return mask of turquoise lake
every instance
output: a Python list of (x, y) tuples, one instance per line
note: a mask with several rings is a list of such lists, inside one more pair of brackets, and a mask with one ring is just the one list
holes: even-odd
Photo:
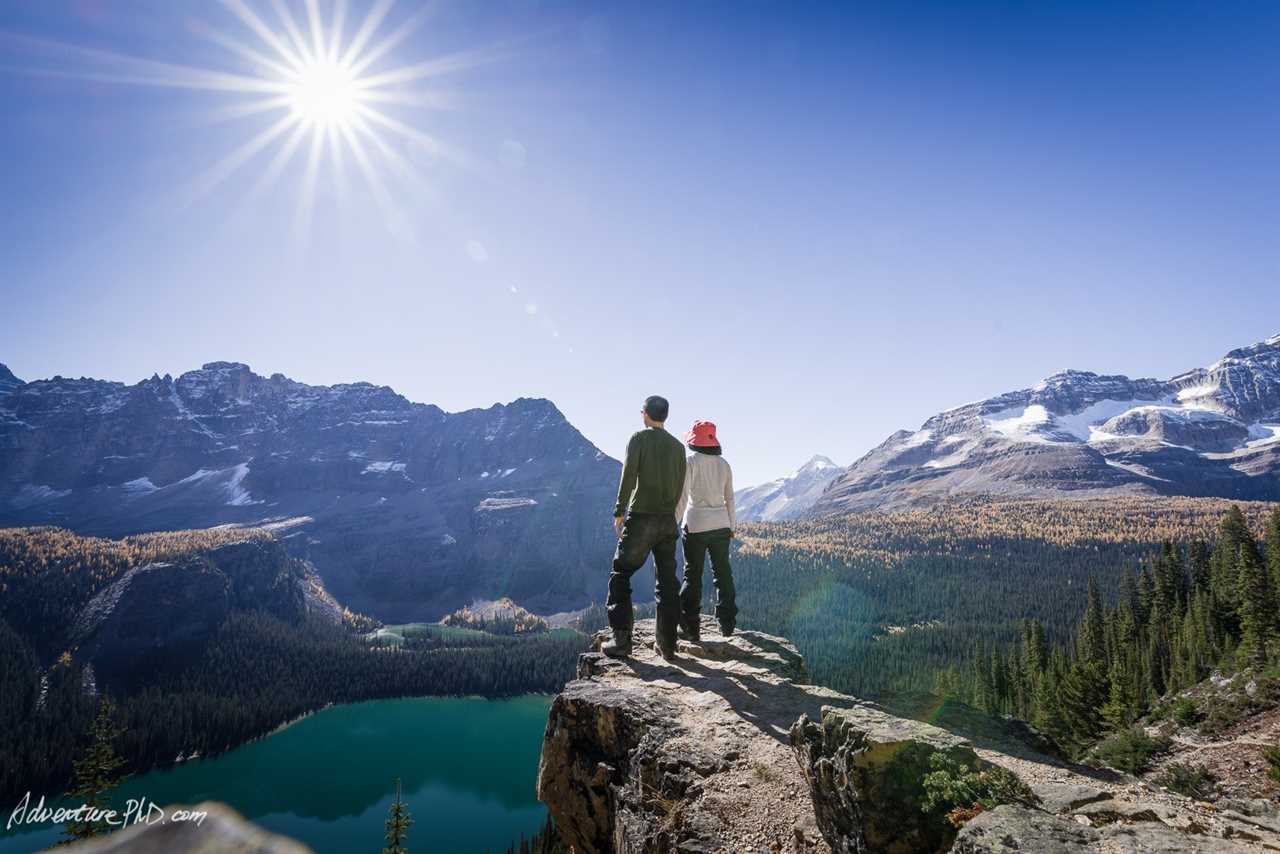
[[(471, 698), (420, 698), (374, 701), (326, 708), (271, 735), (216, 757), (186, 763), (130, 779), (113, 794), (112, 805), (121, 810), (127, 798), (145, 797), (160, 804), (221, 800), (265, 828), (298, 839), (319, 852), (381, 851), (386, 816), (397, 776), (414, 822), (406, 842), (410, 850), (421, 852), (504, 852), (510, 842), (538, 830), (546, 815), (533, 790), (550, 697), (529, 696), (506, 700)], [(24, 832), (3, 829), (15, 805), (5, 804), (0, 819), (0, 854), (38, 850), (57, 840), (61, 827)]]

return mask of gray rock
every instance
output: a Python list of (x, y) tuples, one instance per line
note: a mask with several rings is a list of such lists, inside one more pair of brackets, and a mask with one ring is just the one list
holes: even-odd
[[(1038, 750), (1035, 732), (956, 707), (926, 713), (942, 727), (894, 715), (875, 705), (808, 683), (802, 660), (787, 640), (751, 631), (721, 639), (711, 618), (704, 617), (701, 646), (681, 641), (675, 662), (665, 663), (652, 652), (653, 620), (636, 625), (636, 656), (618, 661), (594, 652), (580, 656), (578, 675), (553, 702), (543, 742), (537, 791), (577, 854), (601, 852), (749, 851), (929, 854), (942, 851), (1077, 854), (1088, 852), (1230, 852), (1280, 849), (1275, 810), (1260, 802), (1236, 802), (1217, 809), (1114, 772), (1077, 765)], [(979, 814), (958, 832), (941, 810), (923, 813), (923, 778), (937, 752), (963, 764), (1001, 766), (1028, 785), (1035, 797), (1026, 805), (1005, 805)]]
[(825, 838), (836, 852), (945, 850), (956, 830), (939, 811), (924, 813), (920, 807), (925, 798), (922, 780), (930, 771), (930, 757), (938, 751), (963, 764), (975, 767), (980, 762), (968, 741), (925, 723), (892, 717), (872, 708), (823, 709), (820, 723), (802, 715), (791, 730), (791, 741), (811, 791), (817, 820)]
[(71, 854), (171, 854), (182, 852), (186, 854), (309, 854), (310, 848), (288, 838), (272, 834), (245, 820), (229, 807), (218, 802), (205, 802), (192, 807), (172, 805), (165, 808), (167, 814), (171, 816), (176, 809), (208, 812), (206, 818), (199, 823), (183, 821), (136, 825), (96, 840), (90, 840), (62, 849)]
[(823, 706), (857, 701), (806, 682), (802, 659), (787, 640), (744, 630), (729, 638), (720, 638), (713, 619), (705, 617), (700, 646), (680, 641), (675, 662), (664, 662), (652, 652), (653, 620), (640, 621), (635, 628), (636, 652), (631, 659), (615, 660), (593, 652), (580, 657), (578, 677), (552, 703), (540, 761), (537, 794), (547, 805), (567, 842), (578, 852), (759, 851), (829, 851), (816, 824), (806, 782), (787, 744), (788, 732), (798, 713), (819, 714)]
[(1095, 827), (1066, 816), (1059, 816), (1021, 806), (1005, 805), (983, 813), (967, 823), (959, 833), (951, 850), (957, 854), (1089, 854), (1095, 852), (1127, 852), (1131, 854), (1174, 854), (1178, 852), (1197, 852), (1203, 854), (1239, 854), (1260, 849), (1252, 846), (1248, 840), (1224, 839), (1205, 832), (1201, 828), (1177, 829), (1152, 818), (1135, 825), (1121, 822)]

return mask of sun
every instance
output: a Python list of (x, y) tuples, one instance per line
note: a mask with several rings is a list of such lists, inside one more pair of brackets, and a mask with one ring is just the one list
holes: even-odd
[[(432, 80), (506, 57), (510, 47), (494, 46), (418, 59), (407, 64), (394, 61), (397, 54), (426, 39), (409, 40), (439, 5), (415, 0), (406, 14), (398, 16), (394, 0), (367, 0), (365, 14), (358, 21), (348, 16), (350, 0), (220, 0), (228, 15), (216, 13), (214, 4), (198, 4), (203, 13), (217, 17), (188, 20), (188, 28), (227, 50), (229, 61), (216, 67), (197, 67), (62, 43), (32, 40), (42, 53), (83, 63), (81, 67), (58, 67), (53, 71), (99, 82), (200, 91), (218, 96), (221, 103), (209, 113), (210, 122), (256, 124), (232, 150), (203, 169), (193, 169), (189, 186), (177, 191), (183, 206), (207, 195), (255, 162), (263, 168), (248, 194), (259, 199), (300, 161), (295, 233), (305, 238), (313, 208), (321, 197), (343, 199), (359, 187), (347, 175), (356, 172), (393, 232), (405, 221), (388, 186), (432, 193), (414, 164), (441, 159), (465, 166), (472, 162), (467, 153), (442, 141), (429, 129), (428, 112), (458, 107), (459, 90), (432, 89)], [(319, 183), (330, 176), (335, 193), (318, 193)], [(233, 21), (240, 32), (225, 29)]]
[(352, 127), (362, 105), (357, 78), (351, 73), (350, 68), (329, 60), (322, 60), (305, 64), (298, 72), (295, 80), (290, 82), (289, 102), (293, 115), (300, 121), (322, 129), (334, 126), (344, 131)]

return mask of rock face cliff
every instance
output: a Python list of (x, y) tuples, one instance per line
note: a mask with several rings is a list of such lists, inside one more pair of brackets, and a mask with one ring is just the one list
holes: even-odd
[[(801, 657), (788, 641), (748, 630), (724, 640), (707, 619), (701, 646), (681, 642), (675, 662), (666, 663), (644, 645), (631, 660), (611, 660), (596, 652), (582, 655), (578, 675), (553, 702), (546, 729), (538, 780), (538, 796), (547, 804), (566, 842), (576, 852), (892, 852), (969, 852), (1222, 851), (1280, 850), (1280, 813), (1263, 801), (1210, 806), (1164, 792), (1127, 776), (1074, 765), (1051, 757), (1031, 732), (952, 706), (929, 710), (938, 726), (892, 715), (875, 705), (808, 683)], [(937, 753), (970, 768), (1003, 767), (1030, 787), (1027, 801), (982, 812), (957, 832), (940, 807), (924, 811), (923, 777)], [(637, 625), (637, 642), (652, 644), (652, 620)]]

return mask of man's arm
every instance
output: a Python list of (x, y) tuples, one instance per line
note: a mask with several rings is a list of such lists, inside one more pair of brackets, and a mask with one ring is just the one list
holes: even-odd
[(628, 444), (617, 499), (614, 510), (615, 528), (620, 532), (621, 525), (619, 521), (624, 515), (637, 483), (639, 460), (639, 444), (637, 436), (633, 435)]
[(736, 520), (732, 472), (731, 466), (725, 460), (726, 475), (724, 491), (725, 505), (727, 510), (731, 531), (736, 528)]
[(686, 464), (683, 476), (683, 481), (681, 495), (678, 501), (676, 511), (676, 519), (678, 527), (682, 522), (686, 508), (688, 504), (691, 478)]

